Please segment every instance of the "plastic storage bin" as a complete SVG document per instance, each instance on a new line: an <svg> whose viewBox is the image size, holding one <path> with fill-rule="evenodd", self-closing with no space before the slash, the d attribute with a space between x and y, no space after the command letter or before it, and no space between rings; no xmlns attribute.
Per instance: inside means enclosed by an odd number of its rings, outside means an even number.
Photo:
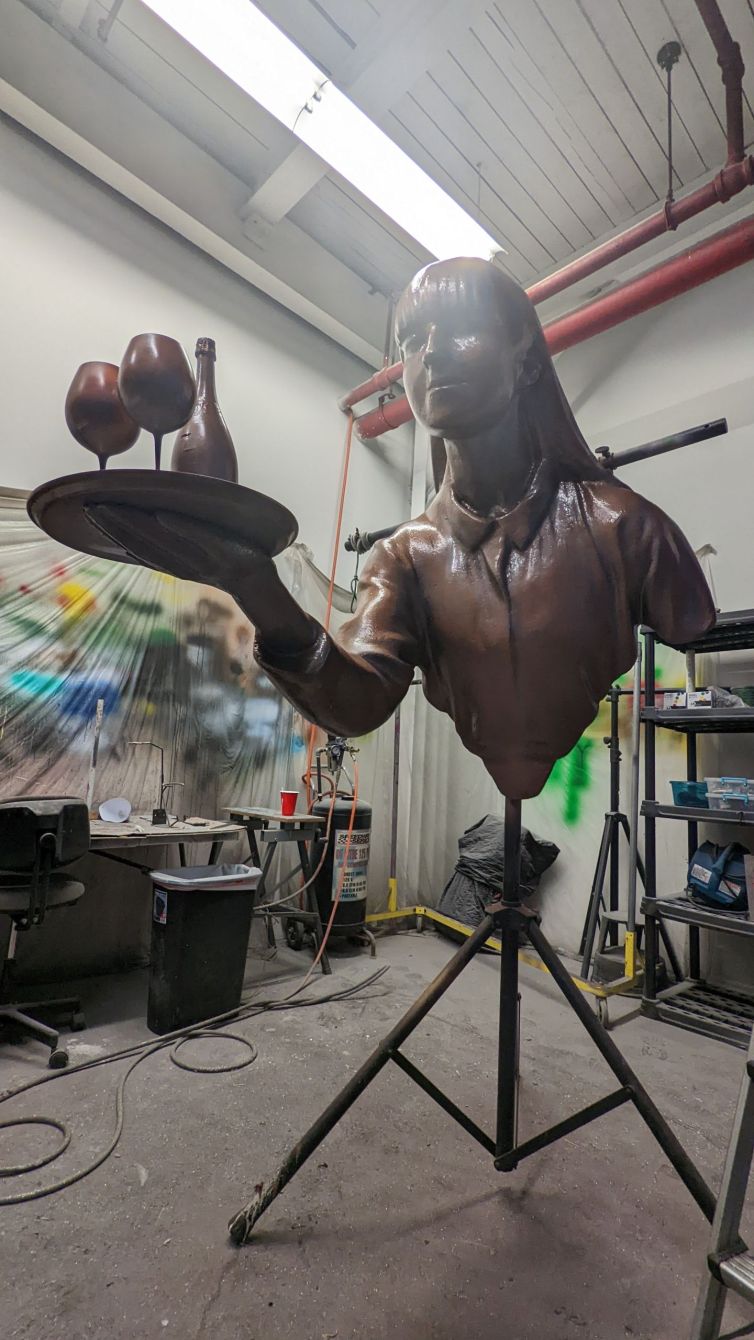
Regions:
<svg viewBox="0 0 754 1340"><path fill-rule="evenodd" d="M675 780L670 782L672 790L674 806L706 808L708 804L708 790L706 781Z"/></svg>
<svg viewBox="0 0 754 1340"><path fill-rule="evenodd" d="M211 866L185 867L152 872L153 898L152 934L147 1023L153 1033L163 1034L230 1011L240 1003L253 906L253 894L262 875L259 869L240 864L222 864Z"/></svg>
<svg viewBox="0 0 754 1340"><path fill-rule="evenodd" d="M709 797L709 809L714 810L726 810L735 811L754 810L754 794L749 792L739 792L730 791L726 792L716 792Z"/></svg>
<svg viewBox="0 0 754 1340"><path fill-rule="evenodd" d="M714 777L706 777L710 808L721 810L754 810L754 778L726 776L718 778Z"/></svg>

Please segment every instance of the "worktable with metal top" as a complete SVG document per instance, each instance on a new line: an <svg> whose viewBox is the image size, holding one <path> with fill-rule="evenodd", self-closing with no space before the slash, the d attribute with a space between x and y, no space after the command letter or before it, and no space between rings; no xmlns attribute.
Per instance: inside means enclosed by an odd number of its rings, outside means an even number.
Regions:
<svg viewBox="0 0 754 1340"><path fill-rule="evenodd" d="M187 866L186 845L211 842L208 866L216 863L224 842L240 839L246 830L242 823L219 820L208 820L199 825L179 821L166 825L153 825L149 818L138 817L123 823L112 823L101 820L92 820L90 826L90 849L93 854L144 870L150 868L116 854L121 849L132 848L178 846L180 866Z"/></svg>
<svg viewBox="0 0 754 1340"><path fill-rule="evenodd" d="M275 944L271 918L277 915L282 921L287 943L293 948L300 949L303 941L302 928L309 928L317 950L323 938L323 928L314 887L311 882L313 872L307 845L321 835L326 823L325 816L299 812L286 816L279 810L257 806L231 805L223 808L231 823L242 824L247 833L252 862L263 871L254 895L255 903L254 915L266 920L270 946ZM279 843L296 843L300 863L289 872L269 891L266 887L266 880ZM271 906L261 901L266 893L272 900L278 890L298 873L302 874L306 887L303 892L307 907L301 908L295 905L295 894L283 905ZM321 962L322 974L329 974L331 969L327 953L323 952ZM266 846L264 858L260 855L260 843Z"/></svg>

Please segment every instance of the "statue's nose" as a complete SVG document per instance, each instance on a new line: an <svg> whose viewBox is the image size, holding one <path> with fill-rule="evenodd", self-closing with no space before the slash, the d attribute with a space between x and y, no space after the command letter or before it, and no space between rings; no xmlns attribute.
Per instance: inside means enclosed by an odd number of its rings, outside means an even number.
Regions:
<svg viewBox="0 0 754 1340"><path fill-rule="evenodd" d="M444 344L438 334L437 327L433 324L429 329L426 337L422 357L423 364L428 368L437 363L438 359L442 357L444 352Z"/></svg>

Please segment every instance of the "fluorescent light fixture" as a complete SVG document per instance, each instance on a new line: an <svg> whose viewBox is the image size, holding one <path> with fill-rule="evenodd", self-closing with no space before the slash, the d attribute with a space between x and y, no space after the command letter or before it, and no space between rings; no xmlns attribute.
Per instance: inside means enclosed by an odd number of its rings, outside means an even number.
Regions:
<svg viewBox="0 0 754 1340"><path fill-rule="evenodd" d="M463 255L490 258L504 249L319 70L317 66L249 0L143 0L144 4L237 85L285 125L295 135L438 259Z"/></svg>

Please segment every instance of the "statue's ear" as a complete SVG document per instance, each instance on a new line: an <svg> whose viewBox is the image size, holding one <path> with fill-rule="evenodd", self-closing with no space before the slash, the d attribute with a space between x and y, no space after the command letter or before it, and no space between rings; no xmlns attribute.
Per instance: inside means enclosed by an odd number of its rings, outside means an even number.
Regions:
<svg viewBox="0 0 754 1340"><path fill-rule="evenodd" d="M539 381L542 371L542 365L540 356L536 346L530 346L526 351L521 362L518 383L519 389L525 389L534 385Z"/></svg>

